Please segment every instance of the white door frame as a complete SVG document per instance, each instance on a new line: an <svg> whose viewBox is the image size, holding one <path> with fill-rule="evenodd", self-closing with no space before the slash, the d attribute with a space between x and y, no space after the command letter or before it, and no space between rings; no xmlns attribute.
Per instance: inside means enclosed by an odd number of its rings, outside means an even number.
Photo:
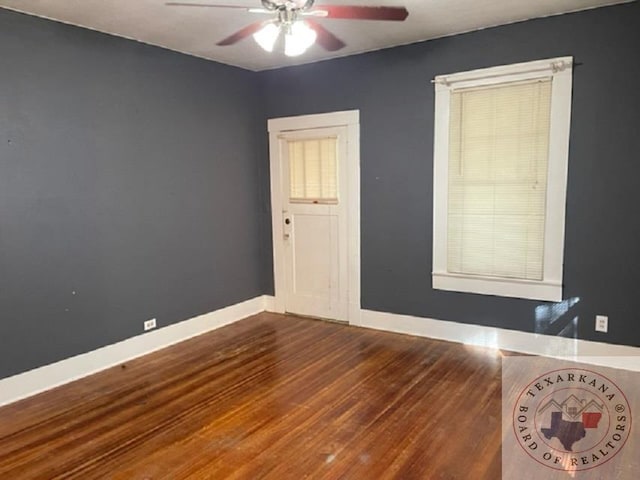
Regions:
<svg viewBox="0 0 640 480"><path fill-rule="evenodd" d="M270 175L272 222L273 257L274 263L275 312L285 313L286 282L285 277L285 254L283 240L282 163L278 145L282 133L290 131L343 126L347 128L347 222L347 267L348 273L347 292L348 304L347 321L351 324L360 325L361 307L360 284L360 165L359 110L337 112L270 119L268 123L270 154Z"/></svg>

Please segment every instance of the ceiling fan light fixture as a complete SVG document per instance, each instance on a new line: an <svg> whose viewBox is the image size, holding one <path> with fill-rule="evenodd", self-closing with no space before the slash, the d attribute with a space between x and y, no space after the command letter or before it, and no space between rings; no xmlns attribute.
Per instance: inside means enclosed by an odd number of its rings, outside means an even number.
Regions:
<svg viewBox="0 0 640 480"><path fill-rule="evenodd" d="M265 14L272 16L270 20L253 22L216 43L217 47L233 45L252 35L262 49L272 53L277 44L284 43L284 53L288 56L297 56L302 54L317 41L319 46L329 52L336 52L347 45L315 19L321 18L353 20L404 21L410 13L405 7L383 6L340 5L324 4L315 8L315 0L260 0L262 8L243 7L238 5L183 2L165 2L171 6L221 8L246 10L251 13ZM279 41L282 30L285 37L283 42ZM306 23L300 19L310 17Z"/></svg>
<svg viewBox="0 0 640 480"><path fill-rule="evenodd" d="M303 21L295 21L290 27L285 36L285 55L290 56L297 56L302 54L315 43L317 37L317 33Z"/></svg>
<svg viewBox="0 0 640 480"><path fill-rule="evenodd" d="M267 52L272 52L274 48L276 42L280 33L280 28L274 23L269 23L257 32L252 35L257 44Z"/></svg>

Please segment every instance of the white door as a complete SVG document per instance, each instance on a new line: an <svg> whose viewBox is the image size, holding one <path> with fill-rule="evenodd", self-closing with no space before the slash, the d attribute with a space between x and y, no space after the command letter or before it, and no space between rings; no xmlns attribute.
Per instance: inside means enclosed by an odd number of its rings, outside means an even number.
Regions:
<svg viewBox="0 0 640 480"><path fill-rule="evenodd" d="M282 203L282 243L284 254L285 298L285 312L338 320L347 320L348 303L347 290L348 277L347 262L347 127L329 127L280 133L278 145L282 169L281 195Z"/></svg>

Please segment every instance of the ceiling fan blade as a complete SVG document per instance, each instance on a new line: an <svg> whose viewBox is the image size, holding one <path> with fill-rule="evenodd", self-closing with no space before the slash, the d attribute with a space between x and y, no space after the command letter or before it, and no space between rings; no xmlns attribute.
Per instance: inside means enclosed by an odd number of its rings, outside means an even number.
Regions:
<svg viewBox="0 0 640 480"><path fill-rule="evenodd" d="M191 2L166 2L165 5L168 6L177 6L196 7L217 8L240 9L245 10L249 10L253 8L249 7L234 5L210 4L195 3Z"/></svg>
<svg viewBox="0 0 640 480"><path fill-rule="evenodd" d="M409 13L405 7L389 7L381 6L377 7L361 6L325 5L321 5L308 10L308 12L318 12L318 16L324 16L325 18L340 19L382 20L399 21L403 21L407 18ZM319 13L319 12L326 12L326 16Z"/></svg>
<svg viewBox="0 0 640 480"><path fill-rule="evenodd" d="M345 46L346 44L332 33L315 21L307 18L306 22L317 34L316 42L326 50L329 51L335 51L339 50Z"/></svg>
<svg viewBox="0 0 640 480"><path fill-rule="evenodd" d="M168 6L197 7L216 8L231 9L242 10L246 11L250 13L269 14L273 14L273 10L270 10L262 8L257 8L232 5L208 4L195 3L175 2L166 2L165 5Z"/></svg>
<svg viewBox="0 0 640 480"><path fill-rule="evenodd" d="M218 46L226 46L234 44L243 39L255 33L268 23L272 23L270 19L265 21L259 21L248 25L224 39L217 43Z"/></svg>

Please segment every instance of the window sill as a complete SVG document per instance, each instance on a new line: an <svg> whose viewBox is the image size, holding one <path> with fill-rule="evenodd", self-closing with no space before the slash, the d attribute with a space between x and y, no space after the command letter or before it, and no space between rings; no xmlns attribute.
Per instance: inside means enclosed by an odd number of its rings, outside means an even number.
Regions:
<svg viewBox="0 0 640 480"><path fill-rule="evenodd" d="M483 277L442 272L432 272L433 289L481 294L515 298L549 301L562 301L562 286L561 282L539 281L534 281L492 277Z"/></svg>

